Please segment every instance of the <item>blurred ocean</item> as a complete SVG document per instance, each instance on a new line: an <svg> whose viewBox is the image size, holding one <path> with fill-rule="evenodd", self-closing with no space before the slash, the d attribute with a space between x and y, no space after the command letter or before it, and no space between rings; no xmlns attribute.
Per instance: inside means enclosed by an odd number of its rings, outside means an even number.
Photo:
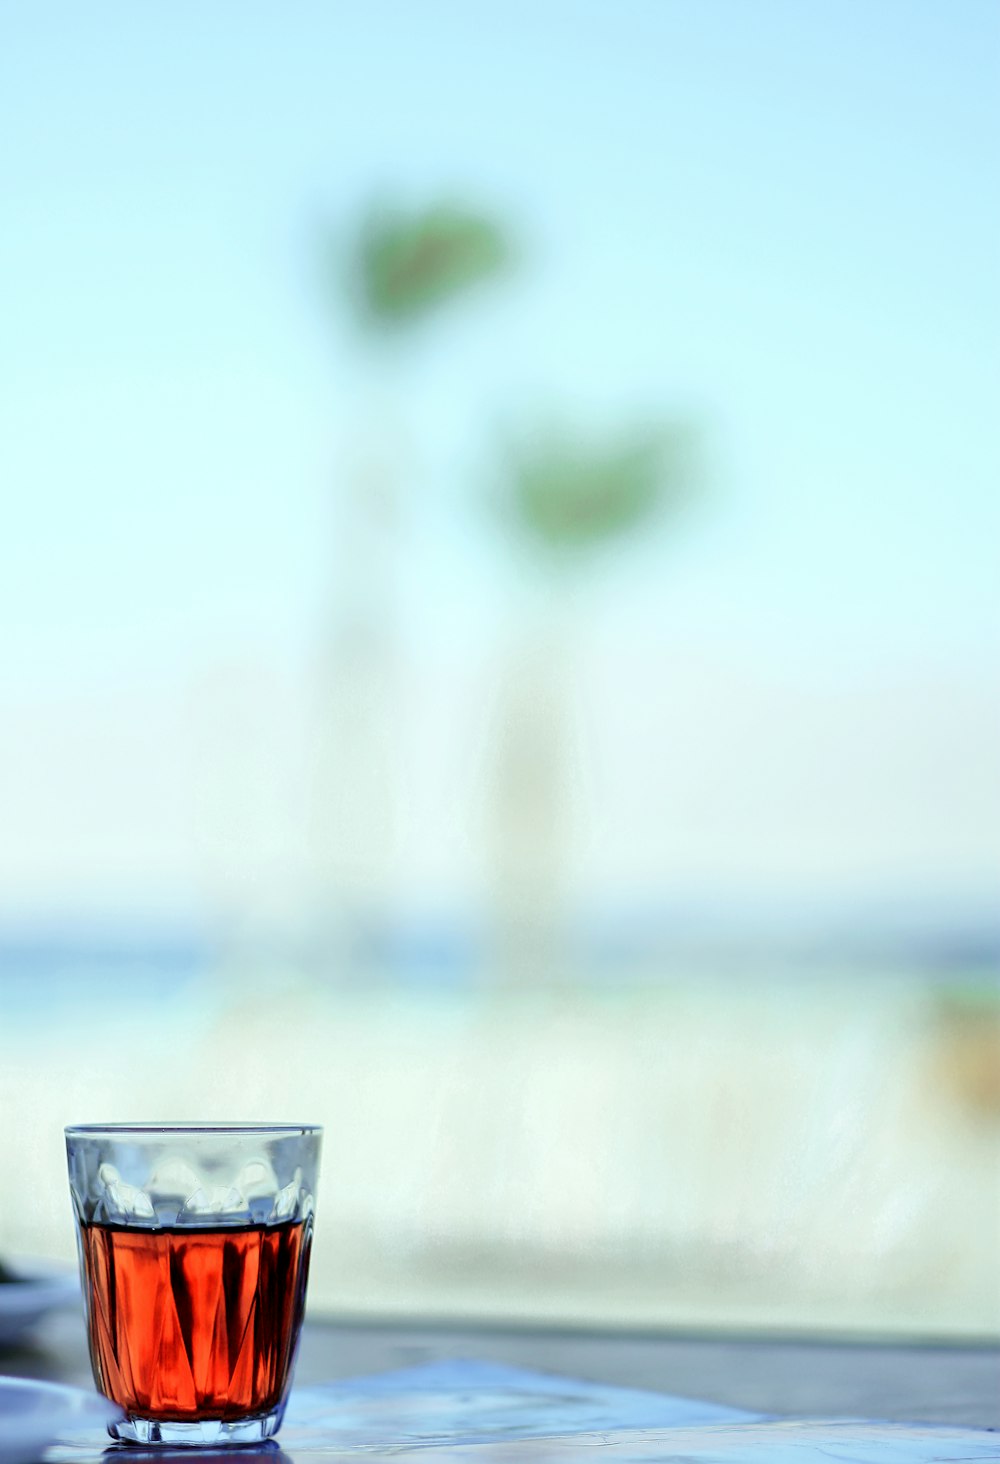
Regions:
<svg viewBox="0 0 1000 1464"><path fill-rule="evenodd" d="M891 960L870 941L838 964L822 944L810 964L802 938L773 953L688 942L624 959L621 943L593 946L581 978L532 987L483 975L472 941L425 930L384 939L381 959L323 976L315 949L254 949L189 935L7 941L0 945L1 1171L9 1177L0 1211L0 1250L71 1258L73 1241L60 1132L64 1122L128 1118L322 1120L326 1134L311 1304L318 1310L355 1314L512 1317L627 1326L767 1328L988 1337L1000 1333L1000 1283L997 1276L1000 1002L984 931L966 941L964 962L938 953L915 963L904 942Z"/></svg>

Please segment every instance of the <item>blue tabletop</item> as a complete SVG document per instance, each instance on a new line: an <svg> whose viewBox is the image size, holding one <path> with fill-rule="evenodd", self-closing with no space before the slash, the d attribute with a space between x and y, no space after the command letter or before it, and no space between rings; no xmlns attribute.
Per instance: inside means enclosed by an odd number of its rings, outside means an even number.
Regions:
<svg viewBox="0 0 1000 1464"><path fill-rule="evenodd" d="M778 1418L679 1397L588 1382L486 1362L446 1361L294 1390L278 1441L238 1452L239 1464L254 1458L274 1464L419 1456L420 1464L527 1464L528 1460L567 1462L584 1456L581 1450L600 1447L602 1460L719 1464L827 1464L831 1458L850 1464L935 1464L947 1461L1000 1460L1000 1433L959 1427L860 1420ZM104 1442L93 1428L71 1435L43 1456L46 1464L109 1464ZM191 1464L191 1451L128 1449L127 1464ZM199 1464L233 1464L233 1452L209 1447L198 1455Z"/></svg>

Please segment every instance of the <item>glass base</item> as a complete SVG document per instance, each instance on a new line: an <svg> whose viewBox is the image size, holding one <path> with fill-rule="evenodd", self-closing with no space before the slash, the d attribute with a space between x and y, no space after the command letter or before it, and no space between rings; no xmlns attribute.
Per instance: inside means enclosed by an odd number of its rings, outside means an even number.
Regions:
<svg viewBox="0 0 1000 1464"><path fill-rule="evenodd" d="M284 1410L280 1407L270 1412L236 1420L208 1420L197 1422L166 1421L140 1418L132 1415L125 1419L108 1425L108 1431L112 1438L123 1443L193 1448L210 1446L221 1447L261 1443L273 1437L280 1426Z"/></svg>

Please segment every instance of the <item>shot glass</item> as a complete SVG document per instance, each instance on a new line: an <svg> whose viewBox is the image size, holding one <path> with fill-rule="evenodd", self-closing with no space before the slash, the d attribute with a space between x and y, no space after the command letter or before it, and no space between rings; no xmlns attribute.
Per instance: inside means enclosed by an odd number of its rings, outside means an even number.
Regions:
<svg viewBox="0 0 1000 1464"><path fill-rule="evenodd" d="M71 1195L75 1212L90 1354L97 1389L124 1410L124 1420L108 1427L113 1439L144 1445L208 1445L256 1443L272 1437L280 1426L288 1395L304 1307L322 1130L316 1125L220 1125L142 1123L70 1126L65 1130Z"/></svg>

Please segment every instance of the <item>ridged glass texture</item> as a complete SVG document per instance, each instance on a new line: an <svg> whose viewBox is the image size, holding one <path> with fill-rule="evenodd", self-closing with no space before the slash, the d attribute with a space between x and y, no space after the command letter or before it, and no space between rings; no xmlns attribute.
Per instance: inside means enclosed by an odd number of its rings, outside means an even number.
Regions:
<svg viewBox="0 0 1000 1464"><path fill-rule="evenodd" d="M316 1126L227 1127L142 1125L70 1128L66 1133L71 1192L76 1213L92 1365L98 1388L124 1410L126 1420L111 1427L113 1438L153 1444L247 1443L265 1439L277 1432L287 1399L304 1302L321 1134Z"/></svg>

